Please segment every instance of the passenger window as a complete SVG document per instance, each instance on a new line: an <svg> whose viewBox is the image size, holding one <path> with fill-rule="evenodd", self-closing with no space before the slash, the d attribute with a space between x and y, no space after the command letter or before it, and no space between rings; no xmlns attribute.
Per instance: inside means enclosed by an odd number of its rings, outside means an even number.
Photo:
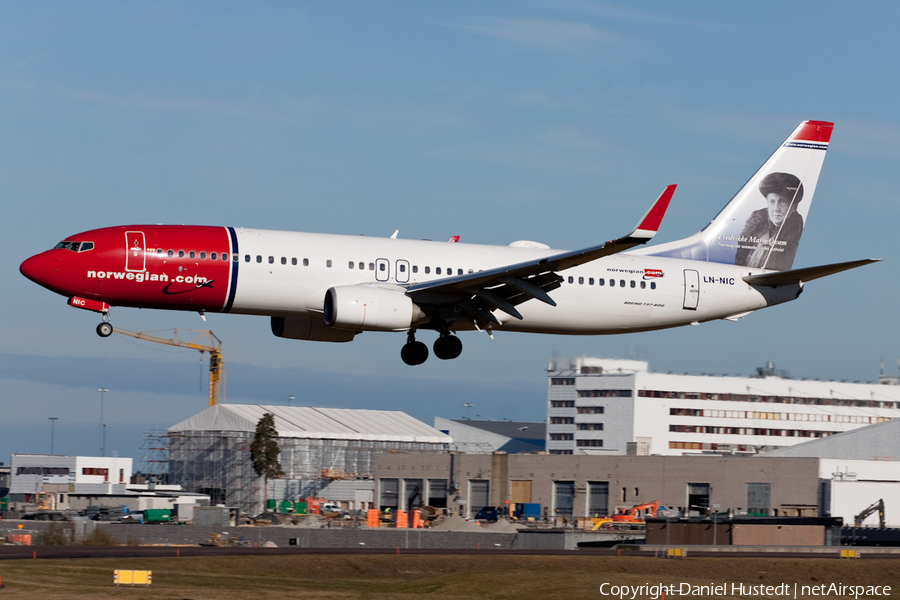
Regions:
<svg viewBox="0 0 900 600"><path fill-rule="evenodd" d="M370 262L368 265L369 270L372 271L375 269L375 264Z"/></svg>
<svg viewBox="0 0 900 600"><path fill-rule="evenodd" d="M379 271L385 271L386 267L385 263L381 263L377 266L379 267Z"/></svg>
<svg viewBox="0 0 900 600"><path fill-rule="evenodd" d="M195 258L195 251L191 251L189 252L189 256L192 260L193 259Z"/></svg>
<svg viewBox="0 0 900 600"><path fill-rule="evenodd" d="M352 261L351 260L348 264L348 268L352 270L355 266L355 263Z"/></svg>
<svg viewBox="0 0 900 600"><path fill-rule="evenodd" d="M303 261L303 266L308 266L309 264L309 262L308 258L304 258Z"/></svg>
<svg viewBox="0 0 900 600"><path fill-rule="evenodd" d="M406 271L406 267L404 264L400 264L399 267L399 269L401 273L405 273Z"/></svg>
<svg viewBox="0 0 900 600"><path fill-rule="evenodd" d="M173 257L174 255L174 251L171 249L170 248L167 252L167 256L169 257Z"/></svg>
<svg viewBox="0 0 900 600"><path fill-rule="evenodd" d="M273 256L269 256L268 259L268 263L270 264L274 264L274 258Z"/></svg>
<svg viewBox="0 0 900 600"><path fill-rule="evenodd" d="M620 280L620 287L625 287L626 285L626 281L624 280Z"/></svg>
<svg viewBox="0 0 900 600"><path fill-rule="evenodd" d="M249 262L251 261L251 257L248 253L246 256L245 254L245 262Z"/></svg>
<svg viewBox="0 0 900 600"><path fill-rule="evenodd" d="M239 256L237 253L233 253L232 256L232 261L236 263L239 262ZM227 256L224 252L222 255L222 260L227 260Z"/></svg>
<svg viewBox="0 0 900 600"><path fill-rule="evenodd" d="M567 281L568 281L569 285L570 284L574 283L574 277L570 276L569 276Z"/></svg>
<svg viewBox="0 0 900 600"><path fill-rule="evenodd" d="M286 265L287 263L287 261L286 257L281 257L281 263L282 265Z"/></svg>
<svg viewBox="0 0 900 600"><path fill-rule="evenodd" d="M426 266L425 269L425 274L430 274L430 266Z"/></svg>
<svg viewBox="0 0 900 600"><path fill-rule="evenodd" d="M327 268L331 268L332 266L332 261L333 260L330 259L326 260L326 266Z"/></svg>
<svg viewBox="0 0 900 600"><path fill-rule="evenodd" d="M182 250L179 250L178 253L179 258L184 258L185 254L186 253Z"/></svg>
<svg viewBox="0 0 900 600"><path fill-rule="evenodd" d="M201 251L200 254L200 259L206 259L206 253L205 251Z"/></svg>
<svg viewBox="0 0 900 600"><path fill-rule="evenodd" d="M633 280L630 281L630 286L631 288L635 288L636 286L636 282Z"/></svg>
<svg viewBox="0 0 900 600"><path fill-rule="evenodd" d="M440 273L442 272L440 267L436 267L435 272L438 275L442 274Z"/></svg>
<svg viewBox="0 0 900 600"><path fill-rule="evenodd" d="M218 259L218 255L216 252L212 252L210 255L211 260L216 260Z"/></svg>
<svg viewBox="0 0 900 600"><path fill-rule="evenodd" d="M641 289L645 289L646 287L646 283L645 281L641 281L640 284Z"/></svg>
<svg viewBox="0 0 900 600"><path fill-rule="evenodd" d="M417 265L413 265L412 267L412 271L413 273L417 273L418 271L418 267Z"/></svg>
<svg viewBox="0 0 900 600"><path fill-rule="evenodd" d="M651 282L651 289L656 289L656 282Z"/></svg>
<svg viewBox="0 0 900 600"><path fill-rule="evenodd" d="M589 278L588 281L589 285L594 285L594 278Z"/></svg>
<svg viewBox="0 0 900 600"><path fill-rule="evenodd" d="M364 270L365 268L365 263L363 262L359 262L358 265L359 270Z"/></svg>
<svg viewBox="0 0 900 600"><path fill-rule="evenodd" d="M157 255L161 255L163 254L163 250L160 248L158 248L157 251Z"/></svg>
<svg viewBox="0 0 900 600"><path fill-rule="evenodd" d="M298 262L296 257L292 257L291 262L292 266L296 266Z"/></svg>
<svg viewBox="0 0 900 600"><path fill-rule="evenodd" d="M258 263L262 263L262 257L261 255L257 255L256 258L256 262Z"/></svg>
<svg viewBox="0 0 900 600"><path fill-rule="evenodd" d="M600 286L604 286L605 284L605 280L604 278L600 278L599 280L598 278L598 285Z"/></svg>
<svg viewBox="0 0 900 600"><path fill-rule="evenodd" d="M583 277L579 277L578 279L578 283L581 285L585 284L584 283L584 279Z"/></svg>
<svg viewBox="0 0 900 600"><path fill-rule="evenodd" d="M457 275L463 275L464 271L461 268L457 270Z"/></svg>

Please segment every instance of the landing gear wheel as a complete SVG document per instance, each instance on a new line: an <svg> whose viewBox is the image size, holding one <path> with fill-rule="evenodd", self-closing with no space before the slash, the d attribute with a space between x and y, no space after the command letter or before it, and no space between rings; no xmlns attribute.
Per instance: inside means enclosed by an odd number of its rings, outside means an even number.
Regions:
<svg viewBox="0 0 900 600"><path fill-rule="evenodd" d="M427 360L429 352L427 347L424 343L417 341L413 341L404 345L401 350L401 357L404 363L411 366L414 366L422 364Z"/></svg>
<svg viewBox="0 0 900 600"><path fill-rule="evenodd" d="M101 322L96 329L97 334L101 337L109 337L113 332L113 326L108 322Z"/></svg>
<svg viewBox="0 0 900 600"><path fill-rule="evenodd" d="M443 360L448 360L457 358L462 353L462 344L460 339L456 336L447 334L440 337L434 342L433 349L435 356Z"/></svg>

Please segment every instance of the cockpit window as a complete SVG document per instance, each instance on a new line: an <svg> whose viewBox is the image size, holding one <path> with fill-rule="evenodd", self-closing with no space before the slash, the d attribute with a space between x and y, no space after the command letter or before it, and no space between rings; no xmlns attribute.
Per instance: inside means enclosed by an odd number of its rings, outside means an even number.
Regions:
<svg viewBox="0 0 900 600"><path fill-rule="evenodd" d="M62 241L53 248L56 249L64 249L76 252L82 252L90 250L94 248L94 242L63 241Z"/></svg>

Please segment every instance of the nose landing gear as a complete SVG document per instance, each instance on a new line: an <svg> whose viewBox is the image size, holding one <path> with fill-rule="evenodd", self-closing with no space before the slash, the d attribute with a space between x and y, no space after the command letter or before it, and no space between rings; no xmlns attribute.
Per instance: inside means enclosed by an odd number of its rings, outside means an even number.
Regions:
<svg viewBox="0 0 900 600"><path fill-rule="evenodd" d="M412 366L423 364L427 360L429 352L427 347L424 343L415 340L415 330L411 329L408 333L407 343L401 348L401 358L405 364Z"/></svg>
<svg viewBox="0 0 900 600"><path fill-rule="evenodd" d="M96 330L97 334L101 337L109 337L114 331L113 327L110 322L108 312L102 312L102 322L98 324Z"/></svg>

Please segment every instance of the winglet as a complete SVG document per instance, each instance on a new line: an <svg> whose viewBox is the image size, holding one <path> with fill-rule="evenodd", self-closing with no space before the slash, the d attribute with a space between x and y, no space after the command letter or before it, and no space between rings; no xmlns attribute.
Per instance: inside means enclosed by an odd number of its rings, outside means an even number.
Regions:
<svg viewBox="0 0 900 600"><path fill-rule="evenodd" d="M657 232L675 191L676 184L668 185L665 190L639 222L629 237L640 238L648 240L652 238Z"/></svg>

